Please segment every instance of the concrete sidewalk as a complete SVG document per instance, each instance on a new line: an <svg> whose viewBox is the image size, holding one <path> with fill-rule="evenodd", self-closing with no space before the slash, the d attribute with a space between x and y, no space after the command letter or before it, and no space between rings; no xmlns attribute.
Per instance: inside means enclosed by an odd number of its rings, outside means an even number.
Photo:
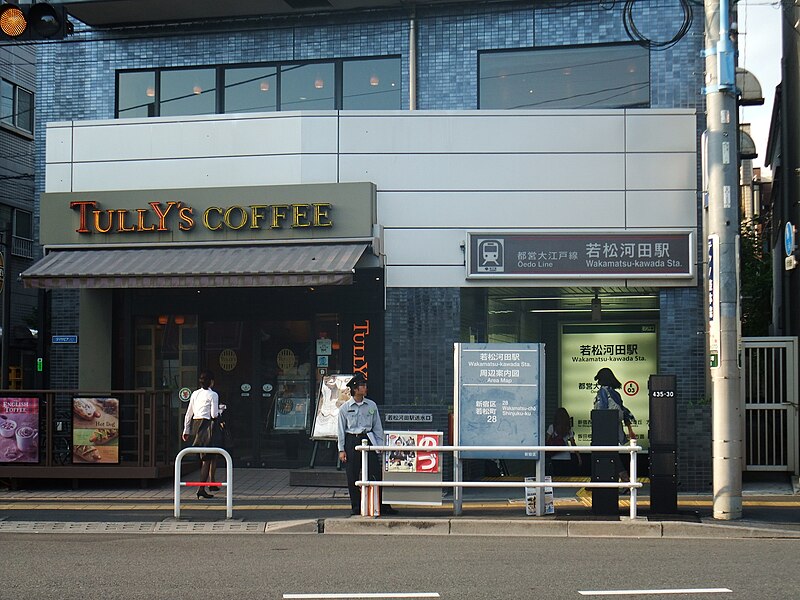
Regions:
<svg viewBox="0 0 800 600"><path fill-rule="evenodd" d="M173 480L164 480L144 489L131 482L106 481L84 482L75 490L68 481L55 486L32 481L30 488L15 490L0 487L0 532L170 533L299 533L469 535L600 537L769 537L800 538L800 496L788 480L745 484L743 519L738 521L713 520L711 495L679 495L679 514L649 519L649 486L644 484L638 502L639 520L628 520L629 498L620 497L620 518L592 516L591 497L587 490L556 489L556 514L543 517L526 517L522 489L465 490L462 516L453 517L452 502L446 495L442 507L414 507L398 505L400 518L366 518L349 516L349 500L346 488L289 486L289 470L240 469L235 472L233 491L233 519L226 519L224 492L217 492L214 500L196 500L193 488L181 488L181 519L174 519ZM224 480L224 470L220 471L216 479Z"/></svg>

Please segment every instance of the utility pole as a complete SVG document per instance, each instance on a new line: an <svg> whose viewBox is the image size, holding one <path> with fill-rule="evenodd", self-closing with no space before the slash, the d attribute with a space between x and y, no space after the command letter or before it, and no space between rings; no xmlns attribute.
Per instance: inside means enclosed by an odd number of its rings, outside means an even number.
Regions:
<svg viewBox="0 0 800 600"><path fill-rule="evenodd" d="M730 0L705 0L706 112L707 128L704 138L704 158L707 242L708 246L708 311L709 351L712 395L713 517L722 520L740 519L742 515L742 483L743 453L739 355L740 327L739 298L739 221L738 180L739 176L737 114L734 50L730 37Z"/></svg>

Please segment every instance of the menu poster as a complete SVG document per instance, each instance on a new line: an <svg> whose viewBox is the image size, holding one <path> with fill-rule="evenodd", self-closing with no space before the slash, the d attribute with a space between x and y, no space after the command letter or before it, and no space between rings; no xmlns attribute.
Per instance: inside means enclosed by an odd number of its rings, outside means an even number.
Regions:
<svg viewBox="0 0 800 600"><path fill-rule="evenodd" d="M118 445L119 437L119 400L115 398L73 398L73 464L117 464L119 460L119 449Z"/></svg>
<svg viewBox="0 0 800 600"><path fill-rule="evenodd" d="M39 398L0 398L0 463L39 463Z"/></svg>
<svg viewBox="0 0 800 600"><path fill-rule="evenodd" d="M414 451L407 451L400 449L404 446L435 446L442 445L442 434L438 432L385 432L387 446L398 446L398 450L393 450L384 453L385 466L384 472L431 473L438 473L440 469L440 453L436 452Z"/></svg>

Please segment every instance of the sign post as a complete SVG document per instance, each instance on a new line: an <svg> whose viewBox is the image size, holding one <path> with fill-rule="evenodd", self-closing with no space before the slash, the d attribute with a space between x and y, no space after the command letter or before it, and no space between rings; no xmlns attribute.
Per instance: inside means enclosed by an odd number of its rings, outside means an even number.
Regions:
<svg viewBox="0 0 800 600"><path fill-rule="evenodd" d="M544 344L464 344L456 343L455 348L455 366L454 415L455 445L494 446L539 446L544 438L544 424L541 414L542 397L544 392ZM455 451L454 456L454 481L461 482L461 458L479 458L500 459L507 458L536 460L537 481L544 481L544 461L539 452L477 451ZM461 514L462 488L456 487L454 491L454 514ZM543 506L542 488L538 488L537 514Z"/></svg>

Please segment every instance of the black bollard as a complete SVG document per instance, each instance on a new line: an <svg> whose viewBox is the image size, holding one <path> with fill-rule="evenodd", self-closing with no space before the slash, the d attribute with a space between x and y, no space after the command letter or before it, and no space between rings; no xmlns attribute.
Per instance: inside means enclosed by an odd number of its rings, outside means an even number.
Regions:
<svg viewBox="0 0 800 600"><path fill-rule="evenodd" d="M619 446L619 436L620 420L618 410L591 410L592 432L592 446ZM595 452L591 454L592 465L591 482L618 482L618 474L620 470L619 460L619 454L612 452ZM592 488L592 510L595 515L602 516L618 515L619 488Z"/></svg>
<svg viewBox="0 0 800 600"><path fill-rule="evenodd" d="M676 377L672 375L651 375L648 382L649 396L649 437L650 445L649 454L650 468L650 515L677 514L677 426Z"/></svg>

